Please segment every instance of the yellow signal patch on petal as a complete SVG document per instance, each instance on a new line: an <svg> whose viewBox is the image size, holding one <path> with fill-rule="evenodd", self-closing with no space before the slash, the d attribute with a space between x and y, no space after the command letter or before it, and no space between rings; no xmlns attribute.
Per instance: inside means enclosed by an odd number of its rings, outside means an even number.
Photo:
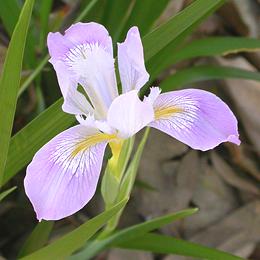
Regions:
<svg viewBox="0 0 260 260"><path fill-rule="evenodd" d="M172 116L172 115L176 113L180 113L184 111L185 110L179 107L174 106L170 106L168 107L163 107L155 108L155 120L161 119L164 118L168 118Z"/></svg>
<svg viewBox="0 0 260 260"><path fill-rule="evenodd" d="M98 134L95 134L78 143L75 147L75 148L72 153L71 156L74 157L80 152L88 149L92 146L97 145L95 144L101 143L105 141L109 142L115 139L117 139L117 136L114 134L96 133Z"/></svg>

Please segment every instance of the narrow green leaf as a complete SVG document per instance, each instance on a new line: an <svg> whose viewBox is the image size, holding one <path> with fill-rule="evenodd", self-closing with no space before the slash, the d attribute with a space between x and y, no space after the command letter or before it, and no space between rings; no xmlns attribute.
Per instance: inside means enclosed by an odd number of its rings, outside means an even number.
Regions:
<svg viewBox="0 0 260 260"><path fill-rule="evenodd" d="M11 36L18 21L19 15L21 11L21 7L18 0L9 0L7 1L0 1L0 17L9 36ZM33 67L35 63L35 54L33 50L35 45L34 36L29 30L27 34L26 47L25 45L24 56L24 64L28 67Z"/></svg>
<svg viewBox="0 0 260 260"><path fill-rule="evenodd" d="M120 39L122 40L130 27L134 26L138 26L139 29L141 34L143 35L147 33L154 23L164 10L169 2L169 0L143 0L141 1L135 1L135 5L134 5L130 15L124 27L124 30L122 31Z"/></svg>
<svg viewBox="0 0 260 260"><path fill-rule="evenodd" d="M240 37L212 37L208 38L195 40L185 46L177 52L171 54L171 64L179 62L183 60L197 57L201 57L221 55L226 55L231 53L246 52L251 52L260 51L260 41L259 39Z"/></svg>
<svg viewBox="0 0 260 260"><path fill-rule="evenodd" d="M106 11L104 14L102 22L109 32L111 36L115 43L115 36L120 34L122 25L126 24L125 23L125 20L128 18L131 7L133 1L132 1L112 0L114 1L107 1L105 9Z"/></svg>
<svg viewBox="0 0 260 260"><path fill-rule="evenodd" d="M0 159L0 187L2 182L7 157L11 134L17 99L17 95L20 82L20 78L22 67L23 57L27 33L32 12L34 0L27 0L25 3L18 21L13 33L6 56L0 83L0 118L1 122L0 127L0 144L1 148Z"/></svg>
<svg viewBox="0 0 260 260"><path fill-rule="evenodd" d="M219 4L211 6L210 8L205 8L204 12L201 13L201 16L197 17L192 22L188 27L183 29L183 32L179 35L164 48L155 55L147 62L146 66L151 76L149 81L147 85L148 86L152 83L161 72L169 66L175 63L174 59L174 55L183 49L182 48L183 43L188 36L192 33L197 26L217 9L225 2L221 1ZM147 88L142 88L143 94Z"/></svg>
<svg viewBox="0 0 260 260"><path fill-rule="evenodd" d="M20 259L27 260L33 260L38 259L36 260L57 259L62 259L70 255L75 251L81 248L86 242L90 238L114 215L126 204L127 200L123 200L112 208L104 212L90 220L66 235L47 246L41 249L30 255L26 256Z"/></svg>
<svg viewBox="0 0 260 260"><path fill-rule="evenodd" d="M46 55L33 71L28 77L21 85L18 92L18 97L28 88L35 78L39 75L42 70L46 65L50 57L48 56L50 55Z"/></svg>
<svg viewBox="0 0 260 260"><path fill-rule="evenodd" d="M85 19L85 18L92 9L96 4L99 0L92 0L86 5L85 6L85 7L79 15L75 20L74 22L76 23L81 21Z"/></svg>
<svg viewBox="0 0 260 260"><path fill-rule="evenodd" d="M173 222L189 216L197 212L197 209L187 209L179 212L170 214L150 220L140 224L135 225L125 229L119 231L104 239L100 240L96 240L88 245L86 248L79 253L71 257L70 256L70 260L79 260L83 259L85 260L90 259L96 255L96 254L114 244L125 242L130 240L157 229L163 226Z"/></svg>
<svg viewBox="0 0 260 260"><path fill-rule="evenodd" d="M5 191L0 193L0 202L7 196L17 188L16 186L13 187Z"/></svg>
<svg viewBox="0 0 260 260"><path fill-rule="evenodd" d="M48 28L49 16L53 2L53 0L42 0L40 3L40 29L41 27L40 34L40 48L41 50L44 49L46 40L46 37L48 32Z"/></svg>
<svg viewBox="0 0 260 260"><path fill-rule="evenodd" d="M11 139L10 148L8 154L8 158L6 166L6 171L4 177L3 183L5 183L11 178L29 162L40 147L46 143L46 140L49 140L56 135L67 128L72 125L75 120L74 116L62 112L61 107L64 99L60 99L51 106L46 110L38 117L32 121L24 128L20 131Z"/></svg>
<svg viewBox="0 0 260 260"><path fill-rule="evenodd" d="M47 243L49 236L54 224L54 221L41 221L41 222L37 224L37 225L33 231L30 235L21 249L19 253L18 259L19 258L20 258L27 255L32 253L37 250L43 247Z"/></svg>
<svg viewBox="0 0 260 260"><path fill-rule="evenodd" d="M150 233L146 234L131 240L120 242L117 244L113 245L121 248L138 250L142 250L156 253L165 254L170 254L186 256L194 257L199 259L218 260L242 260L244 259L239 257L228 253L193 243L167 236Z"/></svg>
<svg viewBox="0 0 260 260"><path fill-rule="evenodd" d="M19 7L18 1L14 0L10 0L6 1L0 1L0 17L6 30L10 36L11 36L19 17L20 9L20 5Z"/></svg>
<svg viewBox="0 0 260 260"><path fill-rule="evenodd" d="M173 90L179 87L192 83L200 81L211 80L216 79L237 78L260 81L260 73L258 72L249 71L233 67L219 66L202 65L198 66L181 70L170 76L161 83L160 86L162 88L163 92Z"/></svg>
<svg viewBox="0 0 260 260"><path fill-rule="evenodd" d="M122 181L122 183L120 187L120 190L118 200L122 200L124 198L129 196L133 187L135 180L137 172L141 158L143 150L145 145L150 131L149 127L147 127L140 143L129 166L125 175Z"/></svg>
<svg viewBox="0 0 260 260"><path fill-rule="evenodd" d="M211 10L216 10L214 9L218 7L226 1L224 0L197 0L190 5L182 11L170 19L169 21L148 34L143 38L143 41L145 49L145 53L146 61L152 57L157 53L168 45L172 41L183 33L197 21Z"/></svg>

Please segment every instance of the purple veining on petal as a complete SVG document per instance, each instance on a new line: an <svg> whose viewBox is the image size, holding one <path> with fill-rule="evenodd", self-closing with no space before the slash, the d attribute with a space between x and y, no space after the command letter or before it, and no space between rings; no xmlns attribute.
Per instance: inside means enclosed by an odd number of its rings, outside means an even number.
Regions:
<svg viewBox="0 0 260 260"><path fill-rule="evenodd" d="M35 155L31 163L29 164L24 182L25 187L25 191L33 206L39 220L43 219L48 220L57 220L68 216L76 212L86 205L95 192L101 168L103 156L107 142L105 141L91 145L88 149L83 149L75 154L76 145L99 132L95 129L79 125L66 130L55 137L40 149Z"/></svg>
<svg viewBox="0 0 260 260"><path fill-rule="evenodd" d="M193 148L205 151L206 150L211 149L223 142L229 141L236 144L240 144L237 126L237 121L234 115L227 105L223 101L213 94L207 91L192 89L185 89L187 90L174 91L161 94L154 102L155 115L158 115L156 120L149 125L160 130L183 142Z"/></svg>

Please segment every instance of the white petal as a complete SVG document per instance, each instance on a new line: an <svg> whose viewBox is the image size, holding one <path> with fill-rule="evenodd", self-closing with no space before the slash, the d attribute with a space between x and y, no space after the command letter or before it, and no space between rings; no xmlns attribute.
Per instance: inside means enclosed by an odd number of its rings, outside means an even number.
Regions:
<svg viewBox="0 0 260 260"><path fill-rule="evenodd" d="M137 90L134 90L121 95L114 100L110 107L108 112L108 116L107 120L109 125L114 128L118 131L118 135L122 138L127 138L132 136L148 124L154 119L154 113L152 105L148 102L143 102L139 99Z"/></svg>

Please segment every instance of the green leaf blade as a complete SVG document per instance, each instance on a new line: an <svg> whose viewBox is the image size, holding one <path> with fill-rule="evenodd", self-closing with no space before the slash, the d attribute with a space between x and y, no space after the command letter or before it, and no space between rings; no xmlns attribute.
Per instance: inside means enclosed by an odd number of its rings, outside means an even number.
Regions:
<svg viewBox="0 0 260 260"><path fill-rule="evenodd" d="M117 246L121 248L138 250L142 250L156 253L167 254L172 254L186 256L194 257L199 259L218 260L222 259L229 260L243 260L243 258L218 250L197 244L193 243L167 236L150 233L134 239L130 241L123 242L113 246Z"/></svg>
<svg viewBox="0 0 260 260"><path fill-rule="evenodd" d="M16 186L14 187L13 187L5 191L0 193L0 202L7 196L17 188Z"/></svg>
<svg viewBox="0 0 260 260"><path fill-rule="evenodd" d="M19 258L20 258L29 254L30 254L44 246L47 242L51 231L54 225L54 221L41 221L41 222L37 224L33 231L28 238L23 246L20 250L19 254Z"/></svg>
<svg viewBox="0 0 260 260"><path fill-rule="evenodd" d="M16 107L17 95L20 83L20 77L22 68L22 64L25 46L26 38L29 26L34 0L27 0L25 3L18 21L13 33L6 56L0 83L0 117L1 121L0 128L0 144L1 148L0 159L0 185L1 185L3 177L9 146L12 128L15 111Z"/></svg>
<svg viewBox="0 0 260 260"><path fill-rule="evenodd" d="M88 246L81 252L75 255L70 257L70 260L90 259L103 250L109 247L110 245L125 242L129 240L134 239L144 234L157 229L165 225L169 224L173 222L189 216L197 212L197 209L187 209L179 212L170 214L147 221L119 231L104 239L99 240L95 241Z"/></svg>
<svg viewBox="0 0 260 260"><path fill-rule="evenodd" d="M233 67L223 66L200 65L194 67L181 70L170 76L161 83L160 86L163 92L173 90L180 87L191 83L209 80L223 79L232 78L238 78L242 79L260 81L260 73L258 72L249 71Z"/></svg>
<svg viewBox="0 0 260 260"><path fill-rule="evenodd" d="M70 126L75 122L75 117L65 113L61 110L61 106L63 102L63 99L60 99L42 113L39 117L36 118L24 128L15 135L11 140L10 148L8 154L8 158L6 166L6 170L3 181L4 184L9 181L12 177L28 163L29 163L35 153L49 140L62 131L66 129Z"/></svg>
<svg viewBox="0 0 260 260"><path fill-rule="evenodd" d="M241 37L210 37L208 38L196 40L190 43L185 46L180 50L172 55L171 59L172 63L176 63L188 59L198 57L204 57L221 55L221 56L233 53L246 52L253 52L260 51L260 39Z"/></svg>
<svg viewBox="0 0 260 260"><path fill-rule="evenodd" d="M143 38L143 42L145 49L145 55L146 59L150 59L152 57L158 52L164 48L172 41L183 33L190 27L199 20L206 14L211 10L214 10L225 2L225 0L197 0L190 5L182 11L172 18L166 23L147 35Z"/></svg>
<svg viewBox="0 0 260 260"><path fill-rule="evenodd" d="M127 200L123 200L112 208L104 212L90 220L66 235L49 245L41 249L30 255L26 256L20 259L27 260L33 260L38 259L36 260L57 259L62 259L70 255L75 251L83 246L89 238L90 238L115 214L122 209L122 207L126 204Z"/></svg>

